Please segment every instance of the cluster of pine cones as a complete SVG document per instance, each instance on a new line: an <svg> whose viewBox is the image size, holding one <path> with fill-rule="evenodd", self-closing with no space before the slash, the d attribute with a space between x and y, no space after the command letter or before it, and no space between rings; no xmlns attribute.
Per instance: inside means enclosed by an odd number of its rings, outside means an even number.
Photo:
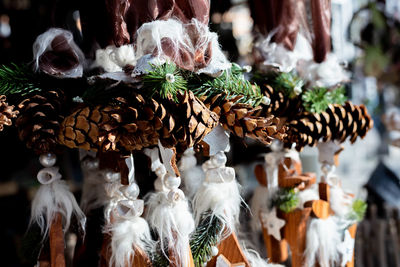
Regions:
<svg viewBox="0 0 400 267"><path fill-rule="evenodd" d="M19 114L15 122L18 129L20 139L39 154L57 150L62 145L72 148L81 148L87 150L128 152L156 145L160 142L166 147L175 147L180 155L185 149L197 145L218 123L238 137L249 137L260 141L265 144L270 144L273 139L283 140L288 148L296 143L296 149L300 150L307 145L314 146L320 141L336 140L342 142L348 138L353 143L358 136L364 137L368 130L372 128L373 122L363 105L357 106L348 101L343 105L331 104L327 110L319 114L304 111L300 100L286 97L282 92L265 85L262 89L263 94L272 100L269 105L260 104L257 108L240 102L240 97L230 98L223 94L199 98L189 91L178 95L178 103L168 99L146 98L136 92L129 97L118 97L109 105L86 106L78 105L71 114L66 108L66 100L62 91L47 91L29 95L18 105L16 110L5 102L5 97L0 97L0 130Z"/></svg>

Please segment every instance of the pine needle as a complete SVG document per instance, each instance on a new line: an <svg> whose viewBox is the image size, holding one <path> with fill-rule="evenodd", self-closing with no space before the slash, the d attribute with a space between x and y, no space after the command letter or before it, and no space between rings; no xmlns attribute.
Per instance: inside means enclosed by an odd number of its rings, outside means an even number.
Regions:
<svg viewBox="0 0 400 267"><path fill-rule="evenodd" d="M6 66L4 65L0 67L0 95L5 95L18 94L25 95L30 93L34 91L41 91L41 89L34 73L27 65L17 65L12 62L11 66Z"/></svg>
<svg viewBox="0 0 400 267"><path fill-rule="evenodd" d="M345 92L343 87L337 88L339 89L329 90L324 87L315 88L307 91L302 95L303 105L306 110L313 113L320 113L324 111L328 108L329 104L343 104L346 100Z"/></svg>
<svg viewBox="0 0 400 267"><path fill-rule="evenodd" d="M231 69L225 70L220 76L215 78L202 74L203 75L189 74L188 77L188 89L192 91L197 96L207 96L207 98L223 93L229 99L239 96L244 96L238 102L250 104L257 107L261 101L262 95L259 87L246 80L243 73L247 72L237 64L233 63Z"/></svg>
<svg viewBox="0 0 400 267"><path fill-rule="evenodd" d="M174 63L166 63L161 65L151 65L152 69L149 73L146 74L142 77L143 81L144 89L150 91L150 97L157 95L164 99L170 98L177 102L177 95L176 97L178 91L185 91L186 89L187 82L182 76L179 70Z"/></svg>
<svg viewBox="0 0 400 267"><path fill-rule="evenodd" d="M281 188L273 198L271 202L271 206L279 208L281 210L286 213L293 211L296 207L299 201L299 199L294 189L292 188L289 189L285 188Z"/></svg>
<svg viewBox="0 0 400 267"><path fill-rule="evenodd" d="M204 263L210 260L212 256L212 247L217 245L221 237L222 230L223 224L221 220L217 217L210 214L212 213L207 213L203 215L203 218L199 225L193 234L190 241L190 245L193 257L194 263L196 267L202 267Z"/></svg>
<svg viewBox="0 0 400 267"><path fill-rule="evenodd" d="M284 94L290 98L294 98L298 96L301 93L304 86L304 81L299 77L291 73L280 73L274 78L272 86L275 88L282 91Z"/></svg>

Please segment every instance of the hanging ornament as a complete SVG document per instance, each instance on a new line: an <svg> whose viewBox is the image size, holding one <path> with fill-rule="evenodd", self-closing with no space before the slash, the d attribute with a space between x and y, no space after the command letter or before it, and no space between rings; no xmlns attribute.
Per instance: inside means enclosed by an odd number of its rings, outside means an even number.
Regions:
<svg viewBox="0 0 400 267"><path fill-rule="evenodd" d="M192 261L191 253L189 245L189 236L194 229L194 223L192 215L190 212L188 202L182 190L178 188L181 183L175 161L175 153L172 149L164 148L160 142L158 148L149 149L145 149L144 152L151 160L151 170L158 176L154 184L156 192L149 195L146 202L147 207L146 218L150 225L158 234L160 241L161 249L164 255L168 255L173 266L189 266Z"/></svg>
<svg viewBox="0 0 400 267"><path fill-rule="evenodd" d="M70 225L72 215L76 216L78 222L83 231L85 228L86 217L79 207L73 195L69 190L68 186L65 181L61 180L62 176L59 172L59 168L54 166L56 162L56 156L51 153L40 155L40 163L45 167L39 171L37 175L37 179L41 185L34 198L32 203L30 225L36 224L40 227L44 240L47 236L52 223L58 215L62 217L64 233L66 232Z"/></svg>

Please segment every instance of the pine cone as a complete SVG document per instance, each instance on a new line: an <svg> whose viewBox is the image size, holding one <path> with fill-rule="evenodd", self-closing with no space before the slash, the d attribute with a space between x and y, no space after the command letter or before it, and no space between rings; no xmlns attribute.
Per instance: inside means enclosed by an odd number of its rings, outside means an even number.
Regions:
<svg viewBox="0 0 400 267"><path fill-rule="evenodd" d="M44 91L44 92L33 94L21 102L18 106L20 114L16 121L16 126L18 127L19 137L23 142L25 142L28 148L32 148L36 153L40 154L55 151L57 146L57 141L56 139L61 122L63 118L62 113L65 99L62 91Z"/></svg>
<svg viewBox="0 0 400 267"><path fill-rule="evenodd" d="M13 105L9 105L6 101L6 96L4 95L0 95L0 131L3 131L4 127L4 125L9 126L13 125L12 124L12 119L17 117L18 111L16 110L14 110L14 106Z"/></svg>
<svg viewBox="0 0 400 267"><path fill-rule="evenodd" d="M299 114L302 110L302 103L299 97L291 98L285 95L283 91L273 89L270 85L265 84L260 87L262 94L267 97L271 100L269 105L265 105L261 104L262 110L256 115L261 116L265 116L270 114L280 118L292 118Z"/></svg>
<svg viewBox="0 0 400 267"><path fill-rule="evenodd" d="M276 117L270 114L264 117L255 115L261 112L261 107L254 108L250 105L236 102L242 97L239 96L228 100L224 94L219 94L212 97L204 99L204 104L218 115L220 116L220 122L226 130L230 130L234 134L242 138L246 136L260 141L265 144L270 144L274 138L281 140L285 137L285 133L286 127L280 125L280 120Z"/></svg>
<svg viewBox="0 0 400 267"><path fill-rule="evenodd" d="M87 107L81 108L77 110L63 120L61 124L59 133L58 138L59 143L66 146L70 148L81 148L86 150L90 150L97 151L98 147L99 127L98 125L110 120L110 118L107 114L103 112L103 106L97 106L93 108Z"/></svg>
<svg viewBox="0 0 400 267"><path fill-rule="evenodd" d="M336 140L343 143L349 136L351 143L354 143L359 135L362 139L373 126L373 122L364 105L357 106L348 101L344 105L334 104L329 106L327 110L319 114L315 113L304 112L298 117L290 122L289 125L288 138L286 142L289 147L292 143L296 143L296 149L300 150L307 145L314 146L321 140L324 142L332 140Z"/></svg>
<svg viewBox="0 0 400 267"><path fill-rule="evenodd" d="M63 122L59 137L60 142L71 148L77 147L89 150L116 151L126 151L141 150L146 147L157 145L159 139L165 147L177 147L178 154L201 141L216 125L218 121L218 116L205 107L190 91L178 96L180 100L178 104L168 100L145 99L139 94L129 98L117 98L115 105L103 107L99 106L92 109L88 107L80 109L69 116Z"/></svg>

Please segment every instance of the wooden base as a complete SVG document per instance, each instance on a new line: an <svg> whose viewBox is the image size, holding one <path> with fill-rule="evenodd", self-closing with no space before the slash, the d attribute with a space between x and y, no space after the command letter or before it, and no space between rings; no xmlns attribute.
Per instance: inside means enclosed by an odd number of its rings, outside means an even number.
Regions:
<svg viewBox="0 0 400 267"><path fill-rule="evenodd" d="M282 238L282 240L281 241L277 240L272 236L268 234L268 230L267 229L263 227L263 236L267 251L267 255L270 261L276 263L281 263L287 260L288 256L288 250L287 241Z"/></svg>
<svg viewBox="0 0 400 267"><path fill-rule="evenodd" d="M231 264L235 264L233 266L238 263L244 263L246 267L251 267L249 262L248 261L241 248L236 235L235 233L231 233L227 238L221 241L217 247L218 247L218 253L219 254L214 257L207 263L207 267L215 267L217 259L218 256L223 255L228 259Z"/></svg>

